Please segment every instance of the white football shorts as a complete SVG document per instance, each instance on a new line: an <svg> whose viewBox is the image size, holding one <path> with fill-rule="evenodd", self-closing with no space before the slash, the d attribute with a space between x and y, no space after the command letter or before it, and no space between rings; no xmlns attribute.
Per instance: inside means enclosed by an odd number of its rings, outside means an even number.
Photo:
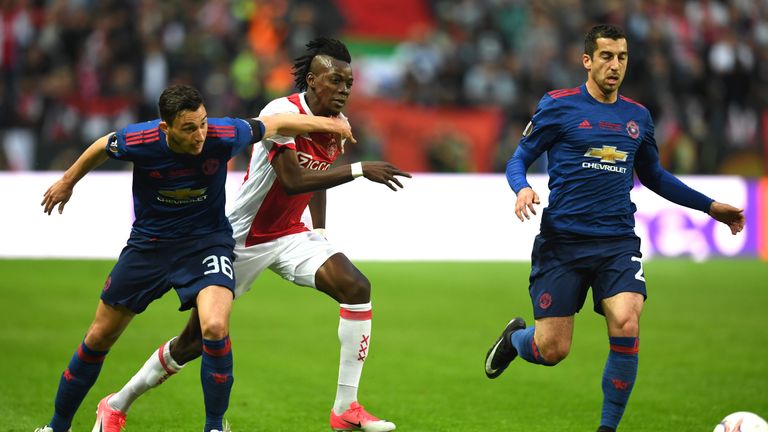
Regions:
<svg viewBox="0 0 768 432"><path fill-rule="evenodd" d="M235 255L234 269L236 281L235 298L239 297L248 291L253 283L264 269L268 268L285 279L298 285L316 288L315 281L315 275L318 269L333 255L341 251L320 235L310 231L288 235L266 243L245 247L244 240L237 241L234 251Z"/></svg>

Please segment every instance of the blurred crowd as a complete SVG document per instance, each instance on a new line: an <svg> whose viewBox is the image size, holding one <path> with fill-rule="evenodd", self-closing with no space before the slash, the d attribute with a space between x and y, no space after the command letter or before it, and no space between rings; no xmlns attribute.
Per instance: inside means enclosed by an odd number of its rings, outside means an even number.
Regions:
<svg viewBox="0 0 768 432"><path fill-rule="evenodd" d="M352 52L357 84L352 97L389 98L424 106L475 107L493 105L499 107L503 119L492 169L502 171L540 97L548 90L578 86L586 77L582 66L583 34L592 24L604 22L621 25L628 34L630 62L622 93L643 103L653 114L663 164L678 174L730 173L752 176L767 175L768 132L768 0L425 0L432 22L413 25L401 40L389 42L391 49L366 55L365 47ZM202 89L210 115L255 116L267 101L293 91L291 64L311 38L322 35L350 40L353 36L344 33L344 15L333 0L0 0L0 170L64 170L91 141L125 123L155 118L157 97L166 85L184 82ZM473 144L459 138L445 139L425 147L432 171L471 171L465 159ZM351 151L376 156L386 144L369 125L353 123L362 143Z"/></svg>

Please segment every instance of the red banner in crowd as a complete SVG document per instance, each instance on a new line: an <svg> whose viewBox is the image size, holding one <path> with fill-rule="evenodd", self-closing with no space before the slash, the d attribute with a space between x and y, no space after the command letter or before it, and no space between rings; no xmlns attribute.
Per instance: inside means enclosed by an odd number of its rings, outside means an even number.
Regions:
<svg viewBox="0 0 768 432"><path fill-rule="evenodd" d="M432 26L432 16L428 6L424 0L335 0L337 6L346 19L345 34L365 38L399 40L406 39L411 29L415 27Z"/></svg>
<svg viewBox="0 0 768 432"><path fill-rule="evenodd" d="M383 157L403 170L412 172L451 171L490 172L502 121L501 109L495 107L467 109L449 108L433 108L411 105L388 100L356 98L352 99L350 108L347 112L355 128L362 128L378 136L382 141L382 151Z"/></svg>

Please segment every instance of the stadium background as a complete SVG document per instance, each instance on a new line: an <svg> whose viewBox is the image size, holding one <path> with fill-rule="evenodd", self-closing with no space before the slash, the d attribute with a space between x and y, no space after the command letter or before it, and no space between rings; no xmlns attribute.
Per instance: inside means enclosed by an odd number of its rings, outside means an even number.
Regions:
<svg viewBox="0 0 768 432"><path fill-rule="evenodd" d="M600 403L599 378L607 350L603 322L587 308L579 317L572 356L556 369L543 369L516 362L500 381L486 381L479 368L487 346L512 314L531 318L526 286L530 245L538 223L516 224L511 211L512 195L500 174L540 96L549 89L571 87L585 81L580 61L583 32L596 21L621 24L629 34L631 61L622 93L643 103L653 112L663 165L708 195L746 208L748 225L742 236L732 238L701 214L671 206L638 185L633 194L646 256L682 257L649 260L645 265L651 298L645 311L640 375L622 429L636 431L709 431L726 413L745 409L768 416L768 318L768 266L758 258L768 256L768 1L611 0L607 1L435 0L193 1L0 0L0 189L4 195L0 239L0 317L3 379L0 388L0 418L6 419L3 431L30 431L48 418L58 376L88 323L103 280L126 237L131 218L130 167L110 161L80 183L63 216L43 217L38 206L42 192L95 138L123 124L156 116L156 99L164 86L183 81L202 89L210 115L253 116L269 100L292 91L291 63L311 37L326 35L342 38L351 48L356 81L348 113L360 144L348 148L347 160L385 159L418 174L396 195L361 180L329 191L329 236L353 257L374 284L375 340L361 390L362 402L410 431L588 430L596 424ZM335 374L335 314L333 302L266 275L233 315L237 381L229 416L238 431L324 430ZM125 381L155 347L184 323L173 295L168 295L137 319L115 348L74 422L77 430L89 430L96 401ZM202 406L196 367L149 394L133 408L128 430L188 430L199 427ZM248 158L245 154L232 163L229 188L236 187ZM545 192L545 175L532 177L540 192ZM531 172L544 173L545 161L538 161Z"/></svg>
<svg viewBox="0 0 768 432"><path fill-rule="evenodd" d="M356 80L349 113L361 142L348 157L384 157L410 171L457 172L501 172L540 96L551 89L571 87L585 80L580 59L585 29L597 21L622 25L628 33L631 61L622 92L649 107L655 120L657 137L665 166L676 174L735 174L755 177L766 174L768 138L768 6L765 1L612 0L608 1L545 0L532 2L515 0L368 0L268 1L238 0L182 1L132 0L3 0L0 4L0 143L0 170L53 170L66 168L86 145L105 131L128 122L156 117L156 100L165 85L182 81L202 88L211 115L254 116L267 101L292 91L291 63L310 38L320 35L341 37L352 49Z"/></svg>

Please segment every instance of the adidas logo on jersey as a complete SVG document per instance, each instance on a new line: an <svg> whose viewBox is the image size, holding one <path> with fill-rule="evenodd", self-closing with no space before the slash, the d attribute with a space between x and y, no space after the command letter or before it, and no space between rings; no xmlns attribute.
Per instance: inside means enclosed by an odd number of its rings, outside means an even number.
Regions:
<svg viewBox="0 0 768 432"><path fill-rule="evenodd" d="M587 119L585 119L579 124L578 128L583 129L592 129L592 127L590 123L589 123Z"/></svg>

